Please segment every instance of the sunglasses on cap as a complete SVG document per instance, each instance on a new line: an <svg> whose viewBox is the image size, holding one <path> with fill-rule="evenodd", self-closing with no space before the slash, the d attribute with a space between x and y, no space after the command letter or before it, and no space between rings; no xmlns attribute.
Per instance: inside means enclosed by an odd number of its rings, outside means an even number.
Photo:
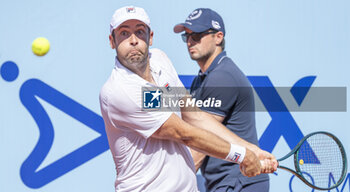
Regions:
<svg viewBox="0 0 350 192"><path fill-rule="evenodd" d="M195 32L189 33L185 33L181 34L182 39L186 44L187 42L189 37L191 37L194 42L198 42L202 39L201 38L208 34L214 34L218 32L219 31L214 30L210 30L208 31L201 32L197 33Z"/></svg>

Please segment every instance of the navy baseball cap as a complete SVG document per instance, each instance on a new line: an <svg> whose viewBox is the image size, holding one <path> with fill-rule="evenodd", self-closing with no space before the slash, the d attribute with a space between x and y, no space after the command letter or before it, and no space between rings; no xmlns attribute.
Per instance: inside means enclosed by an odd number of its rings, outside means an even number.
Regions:
<svg viewBox="0 0 350 192"><path fill-rule="evenodd" d="M189 15L184 23L177 24L174 28L174 33L179 33L183 31L187 28L196 33L203 32L207 30L212 29L219 31L222 31L225 36L225 30L224 23L220 15L214 11L208 8L199 8L197 9L196 9Z"/></svg>

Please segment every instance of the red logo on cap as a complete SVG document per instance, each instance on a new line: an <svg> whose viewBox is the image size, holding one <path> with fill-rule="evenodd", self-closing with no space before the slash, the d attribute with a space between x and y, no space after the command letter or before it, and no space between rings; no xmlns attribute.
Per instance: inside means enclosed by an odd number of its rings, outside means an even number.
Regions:
<svg viewBox="0 0 350 192"><path fill-rule="evenodd" d="M133 7L126 8L127 12L130 13L134 13L135 12L135 8L134 7Z"/></svg>

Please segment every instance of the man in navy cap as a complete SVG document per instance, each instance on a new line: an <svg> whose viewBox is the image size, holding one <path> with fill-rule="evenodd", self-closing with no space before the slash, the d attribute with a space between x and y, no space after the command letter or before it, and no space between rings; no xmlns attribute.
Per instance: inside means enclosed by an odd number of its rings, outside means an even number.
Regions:
<svg viewBox="0 0 350 192"><path fill-rule="evenodd" d="M187 46L191 59L197 61L200 68L199 74L192 83L191 88L191 94L197 99L204 100L208 98L214 98L222 101L221 107L209 107L201 109L211 114L215 119L223 124L230 130L243 139L253 144L257 147L258 143L255 121L254 100L251 86L247 78L237 66L226 54L224 50L225 46L225 28L224 23L220 15L211 9L202 8L198 8L189 15L184 23L180 23L174 27L174 33L184 32L181 36ZM207 191L218 191L264 192L269 190L269 179L268 175L264 174L249 178L242 175L238 164L231 163L193 151L193 157L197 170L200 166L203 175L206 181L206 187ZM266 152L267 155L272 155Z"/></svg>

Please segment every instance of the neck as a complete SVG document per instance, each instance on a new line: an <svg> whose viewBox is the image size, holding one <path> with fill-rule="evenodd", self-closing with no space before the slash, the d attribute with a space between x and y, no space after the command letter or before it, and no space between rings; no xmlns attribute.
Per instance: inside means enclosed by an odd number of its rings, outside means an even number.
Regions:
<svg viewBox="0 0 350 192"><path fill-rule="evenodd" d="M147 64L146 62L145 67L143 71L141 72L140 70L140 73L135 73L137 74L142 78L151 83L156 84L151 73L149 59L147 59Z"/></svg>
<svg viewBox="0 0 350 192"><path fill-rule="evenodd" d="M146 63L143 64L136 68L133 72L140 76L142 78L151 83L156 84L151 73L150 64L149 59L147 59Z"/></svg>
<svg viewBox="0 0 350 192"><path fill-rule="evenodd" d="M154 81L151 73L150 66L149 58L146 59L146 60L140 63L135 64L131 65L126 65L122 63L121 64L142 78L151 83L155 84L155 81Z"/></svg>
<svg viewBox="0 0 350 192"><path fill-rule="evenodd" d="M210 66L214 60L222 51L221 49L217 48L216 48L214 52L211 55L207 55L209 56L199 60L197 60L197 62L199 66L202 73L204 73Z"/></svg>

